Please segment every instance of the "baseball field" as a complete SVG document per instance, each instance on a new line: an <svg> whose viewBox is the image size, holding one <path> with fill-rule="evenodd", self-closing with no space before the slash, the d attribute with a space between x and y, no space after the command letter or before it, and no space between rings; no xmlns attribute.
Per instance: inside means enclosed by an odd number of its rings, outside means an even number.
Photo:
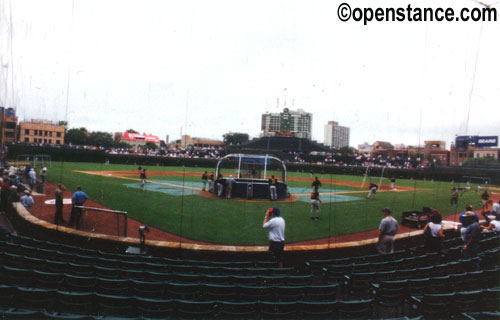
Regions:
<svg viewBox="0 0 500 320"><path fill-rule="evenodd" d="M467 204L472 204L475 210L481 207L480 195L476 192L478 186L472 183L470 191L461 192L457 205L450 206L451 188L455 186L464 186L457 183L401 179L396 178L396 189L390 188L390 177L368 177L349 175L317 175L323 184L319 191L323 202L319 220L310 220L310 194L312 179L310 173L288 172L288 188L293 197L284 201L218 199L202 190L201 175L203 171L214 171L214 168L143 166L148 172L147 181L144 192L140 186L138 165L110 165L90 163L53 162L47 173L47 181L54 184L63 183L70 192L80 185L92 200L109 208L128 212L128 216L141 222L179 236L194 240L212 243L242 245L259 245L267 243L267 232L261 228L265 210L270 207L279 207L286 222L286 242L297 242L326 238L376 229L382 217L381 208L390 207L396 219L401 220L401 212L409 210L420 210L426 206L436 208L445 216L457 213ZM375 200L366 198L370 181L381 185Z"/></svg>

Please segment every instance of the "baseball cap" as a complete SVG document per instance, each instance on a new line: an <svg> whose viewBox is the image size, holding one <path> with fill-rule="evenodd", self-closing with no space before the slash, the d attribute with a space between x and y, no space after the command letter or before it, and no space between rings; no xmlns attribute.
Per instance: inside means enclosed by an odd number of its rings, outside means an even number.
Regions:
<svg viewBox="0 0 500 320"><path fill-rule="evenodd" d="M271 208L273 214L277 216L281 215L280 214L280 209L276 207L272 207L274 208Z"/></svg>
<svg viewBox="0 0 500 320"><path fill-rule="evenodd" d="M390 214L391 214L391 209L387 207L384 208L380 211L385 212L386 212Z"/></svg>
<svg viewBox="0 0 500 320"><path fill-rule="evenodd" d="M465 211L464 217L471 217L475 216L475 213L472 211L467 211L466 213Z"/></svg>

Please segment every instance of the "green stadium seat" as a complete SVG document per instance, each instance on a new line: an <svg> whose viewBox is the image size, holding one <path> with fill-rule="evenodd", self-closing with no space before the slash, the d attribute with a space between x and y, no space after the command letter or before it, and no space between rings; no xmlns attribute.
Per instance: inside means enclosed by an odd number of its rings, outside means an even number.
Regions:
<svg viewBox="0 0 500 320"><path fill-rule="evenodd" d="M454 301L455 293L439 294L425 294L420 298L412 296L410 300L411 301L413 310L417 310L419 314L423 315L424 318L435 319L445 319L451 318L451 315L455 313L454 305Z"/></svg>
<svg viewBox="0 0 500 320"><path fill-rule="evenodd" d="M261 301L272 300L273 298L273 293L270 289L269 287L263 286L254 286L242 285L244 286L239 286L239 290L240 296L241 301Z"/></svg>
<svg viewBox="0 0 500 320"><path fill-rule="evenodd" d="M337 314L338 304L336 301L309 301L311 302L303 301L297 301L298 319L333 319L337 318Z"/></svg>
<svg viewBox="0 0 500 320"><path fill-rule="evenodd" d="M481 302L483 295L481 289L476 291L466 291L456 292L454 299L454 307L457 312L468 312L481 311Z"/></svg>
<svg viewBox="0 0 500 320"><path fill-rule="evenodd" d="M219 318L222 319L256 319L258 314L257 301L245 302L240 302L218 301L219 314Z"/></svg>
<svg viewBox="0 0 500 320"><path fill-rule="evenodd" d="M208 284L202 284L201 286L202 296L207 300L211 300L230 301L235 302L233 301L239 301L238 286L232 285Z"/></svg>
<svg viewBox="0 0 500 320"><path fill-rule="evenodd" d="M367 299L365 300L342 301L338 301L338 315L340 319L365 319L373 317L373 309L374 299Z"/></svg>
<svg viewBox="0 0 500 320"><path fill-rule="evenodd" d="M112 279L96 277L96 287L95 289L98 294L125 296L130 294L129 289L131 284L129 280L125 279Z"/></svg>
<svg viewBox="0 0 500 320"><path fill-rule="evenodd" d="M94 297L94 293L87 292L83 293L79 292L70 292L58 290L56 294L54 310L64 314L77 314L90 315L94 313L93 305Z"/></svg>
<svg viewBox="0 0 500 320"><path fill-rule="evenodd" d="M33 272L31 269L19 268L4 266L2 271L3 275L4 284L11 285L28 287L33 284Z"/></svg>
<svg viewBox="0 0 500 320"><path fill-rule="evenodd" d="M134 280L130 280L130 291L131 295L138 297L149 298L156 298L161 299L164 295L166 283L163 281L148 281Z"/></svg>
<svg viewBox="0 0 500 320"><path fill-rule="evenodd" d="M59 273L45 272L37 270L33 270L33 275L36 282L36 286L37 288L48 289L60 289L61 286L64 280L64 275L63 273Z"/></svg>
<svg viewBox="0 0 500 320"><path fill-rule="evenodd" d="M106 316L121 317L135 317L140 315L138 311L135 307L135 301L134 297L126 296L108 295L96 293L94 302L95 314L100 315Z"/></svg>
<svg viewBox="0 0 500 320"><path fill-rule="evenodd" d="M171 282L166 284L166 298L173 299L194 300L200 297L200 290L201 288L199 284L195 283L189 283L191 284L183 283L175 283Z"/></svg>
<svg viewBox="0 0 500 320"><path fill-rule="evenodd" d="M15 293L15 299L13 302L15 307L19 309L39 310L52 310L56 295L56 290L47 290L35 288L28 288L18 287Z"/></svg>
<svg viewBox="0 0 500 320"><path fill-rule="evenodd" d="M216 302L212 301L204 301L182 300L176 301L175 319L213 319L218 310Z"/></svg>
<svg viewBox="0 0 500 320"><path fill-rule="evenodd" d="M274 301L287 302L292 302L297 301L304 300L305 296L305 286L275 286L268 289L273 292L274 298L273 296Z"/></svg>
<svg viewBox="0 0 500 320"><path fill-rule="evenodd" d="M335 301L339 290L340 286L337 282L332 284L316 285L310 285L304 286L305 297L304 300L309 301L315 301L319 302L326 301Z"/></svg>
<svg viewBox="0 0 500 320"><path fill-rule="evenodd" d="M260 318L265 319L292 319L296 318L297 314L297 308L298 304L294 301L295 302L273 302L259 301L258 306L259 310Z"/></svg>
<svg viewBox="0 0 500 320"><path fill-rule="evenodd" d="M96 277L85 277L75 276L68 274L64 274L64 280L62 285L65 291L74 292L95 292L96 284Z"/></svg>
<svg viewBox="0 0 500 320"><path fill-rule="evenodd" d="M144 318L151 319L167 319L173 315L176 308L176 301L171 299L158 299L139 297L135 297L135 303L134 308L136 308L139 315Z"/></svg>

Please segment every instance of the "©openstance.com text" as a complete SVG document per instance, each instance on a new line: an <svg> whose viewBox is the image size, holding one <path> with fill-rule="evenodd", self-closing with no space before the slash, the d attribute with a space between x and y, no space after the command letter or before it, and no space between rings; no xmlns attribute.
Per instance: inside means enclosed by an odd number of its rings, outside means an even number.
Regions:
<svg viewBox="0 0 500 320"><path fill-rule="evenodd" d="M337 12L339 19L345 22L351 20L358 22L362 22L366 25L371 22L430 22L434 21L443 22L461 21L465 22L492 21L497 21L497 9L492 7L484 6L472 8L463 8L457 11L453 8L435 8L425 7L427 8L413 7L410 3L405 7L392 7L384 8L380 7L374 8L366 7L362 8L358 7L352 7L348 3L343 3L339 5Z"/></svg>

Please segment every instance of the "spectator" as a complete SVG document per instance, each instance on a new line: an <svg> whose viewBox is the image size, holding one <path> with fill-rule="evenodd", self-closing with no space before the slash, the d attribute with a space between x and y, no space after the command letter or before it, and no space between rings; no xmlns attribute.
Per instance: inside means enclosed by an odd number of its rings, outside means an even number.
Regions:
<svg viewBox="0 0 500 320"><path fill-rule="evenodd" d="M30 212L32 207L34 204L34 200L30 193L30 191L26 190L24 192L25 194L21 197L20 201L26 209Z"/></svg>
<svg viewBox="0 0 500 320"><path fill-rule="evenodd" d="M475 219L475 213L471 211L468 211L464 214L464 218L468 224L465 233L465 245L463 248L465 258L468 259L476 257L478 252L481 236L481 229L478 222Z"/></svg>
<svg viewBox="0 0 500 320"><path fill-rule="evenodd" d="M495 216L496 218L496 220L500 220L500 201L497 202L492 205L491 214Z"/></svg>
<svg viewBox="0 0 500 320"><path fill-rule="evenodd" d="M442 222L442 216L438 213L433 213L430 218L431 222L426 225L424 229L425 240L425 244L426 252L438 252L440 251L443 238L445 237Z"/></svg>
<svg viewBox="0 0 500 320"><path fill-rule="evenodd" d="M45 184L46 178L47 168L45 166L41 169L40 173L41 183L44 184Z"/></svg>
<svg viewBox="0 0 500 320"><path fill-rule="evenodd" d="M382 209L384 217L381 221L379 228L379 237L377 247L378 252L382 254L389 254L393 253L394 249L394 237L397 232L399 228L399 225L396 219L391 216L391 212L390 208L386 208Z"/></svg>
<svg viewBox="0 0 500 320"><path fill-rule="evenodd" d="M0 178L0 211L5 212L7 208L8 200L11 189L7 182L5 182L3 178Z"/></svg>
<svg viewBox="0 0 500 320"><path fill-rule="evenodd" d="M86 193L82 191L80 186L78 186L75 193L73 194L72 199L72 205L73 205L71 213L69 225L67 226L71 227L75 226L77 228L75 229L80 229L80 225L82 212L82 208L77 208L77 206L83 206L88 197Z"/></svg>
<svg viewBox="0 0 500 320"><path fill-rule="evenodd" d="M481 226L480 225L481 229L495 232L500 232L500 221L496 220L491 220L489 224L490 225L485 226Z"/></svg>
<svg viewBox="0 0 500 320"><path fill-rule="evenodd" d="M35 168L31 168L29 174L29 181L30 189L33 190L34 190L35 187L37 182L36 173L34 169Z"/></svg>
<svg viewBox="0 0 500 320"><path fill-rule="evenodd" d="M472 207L471 205L467 205L464 211L460 213L459 218L460 224L461 222L461 227L460 231L462 239L465 243L465 235L466 229L469 225L468 221L465 217L465 213L468 212L472 212ZM473 212L474 216L474 220L477 222L479 222L479 218L477 214Z"/></svg>
<svg viewBox="0 0 500 320"><path fill-rule="evenodd" d="M283 254L285 243L285 220L280 216L280 212L279 208L275 207L267 210L265 216L262 227L269 230L268 238L270 243L269 250L273 255L276 260L279 267L282 268L283 266Z"/></svg>

